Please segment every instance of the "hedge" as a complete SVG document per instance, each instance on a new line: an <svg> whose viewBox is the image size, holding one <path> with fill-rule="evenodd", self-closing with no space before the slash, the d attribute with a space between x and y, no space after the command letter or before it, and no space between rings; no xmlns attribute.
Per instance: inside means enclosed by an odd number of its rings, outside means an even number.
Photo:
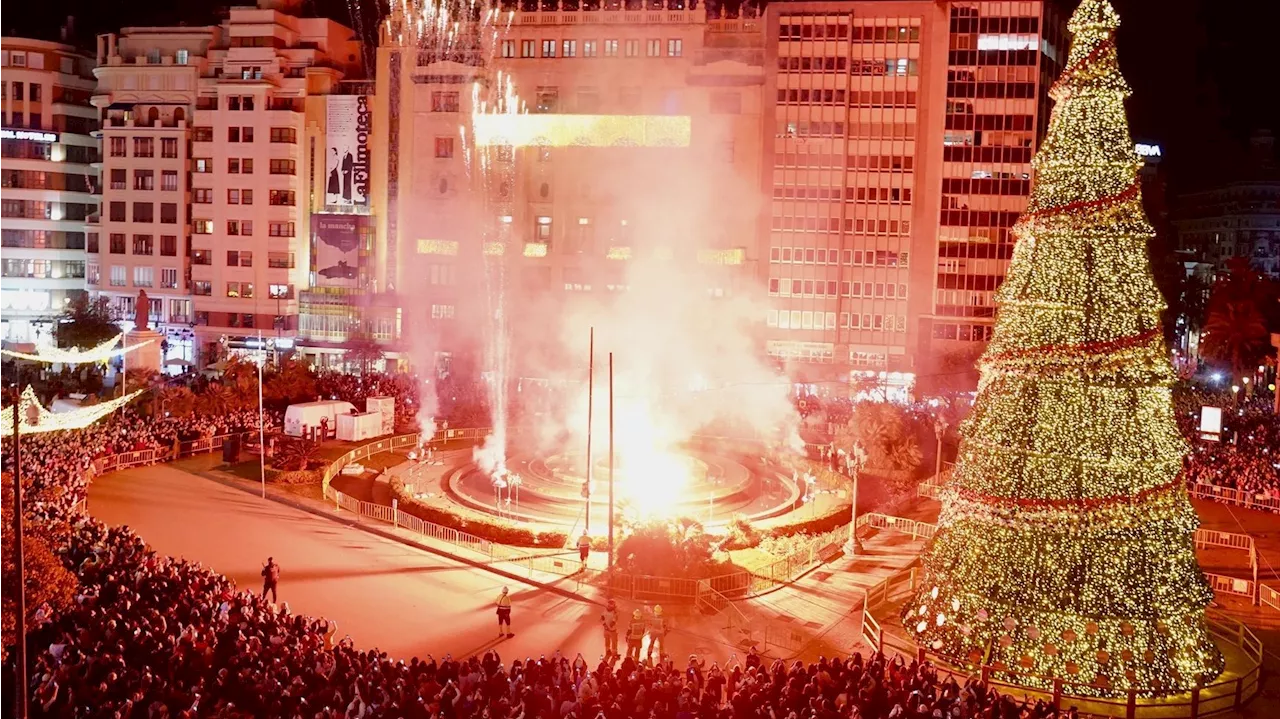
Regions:
<svg viewBox="0 0 1280 719"><path fill-rule="evenodd" d="M398 509L425 521L458 530L489 541L510 546L537 548L565 548L568 540L567 533L559 531L537 532L492 521L464 517L450 510L422 503L405 491L403 482L399 477L391 479L390 488L393 496L398 502Z"/></svg>

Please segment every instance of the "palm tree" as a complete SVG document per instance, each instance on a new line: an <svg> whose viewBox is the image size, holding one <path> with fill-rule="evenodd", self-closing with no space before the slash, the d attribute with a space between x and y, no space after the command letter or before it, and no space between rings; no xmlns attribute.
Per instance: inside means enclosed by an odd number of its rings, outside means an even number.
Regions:
<svg viewBox="0 0 1280 719"><path fill-rule="evenodd" d="M1210 311L1202 335L1200 350L1206 357L1230 366L1233 376L1238 376L1255 366L1268 354L1270 343L1264 316L1259 306L1254 302L1242 299L1217 303Z"/></svg>

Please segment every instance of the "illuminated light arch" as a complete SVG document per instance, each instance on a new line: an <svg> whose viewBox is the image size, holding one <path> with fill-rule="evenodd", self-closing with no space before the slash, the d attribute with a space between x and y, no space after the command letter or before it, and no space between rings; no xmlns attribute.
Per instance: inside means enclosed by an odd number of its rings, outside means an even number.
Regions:
<svg viewBox="0 0 1280 719"><path fill-rule="evenodd" d="M77 348L65 349L54 347L38 347L35 355L7 350L0 350L5 355L26 360L45 363L86 364L104 362L113 357L122 355L147 345L155 340L150 340L133 345L112 349L125 337L121 334L95 347L83 350Z"/></svg>
<svg viewBox="0 0 1280 719"><path fill-rule="evenodd" d="M0 411L0 436L7 437L14 433L14 409L22 413L18 417L26 417L33 407L36 419L34 423L22 423L21 434L31 434L84 428L127 404L143 391L136 391L122 397L98 404L67 412L54 413L47 410L40 404L32 387L28 386L23 392L18 403Z"/></svg>

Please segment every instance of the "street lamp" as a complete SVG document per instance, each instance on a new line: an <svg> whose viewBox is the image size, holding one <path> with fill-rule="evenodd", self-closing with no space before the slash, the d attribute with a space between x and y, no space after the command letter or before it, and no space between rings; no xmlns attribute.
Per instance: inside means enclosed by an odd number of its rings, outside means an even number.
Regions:
<svg viewBox="0 0 1280 719"><path fill-rule="evenodd" d="M857 522L858 488L861 469L865 459L859 452L859 448L856 444L854 449L850 456L850 461L848 465L850 471L851 487L851 520L849 526L849 537L842 551L848 556L855 556L862 552L863 548L856 534Z"/></svg>
<svg viewBox="0 0 1280 719"><path fill-rule="evenodd" d="M1240 386L1233 384L1231 388L1233 395L1233 405L1238 406L1238 400L1239 396Z"/></svg>
<svg viewBox="0 0 1280 719"><path fill-rule="evenodd" d="M935 432L937 440L937 447L935 469L935 478L940 477L943 459L943 443L948 424L945 418L940 414L935 417Z"/></svg>

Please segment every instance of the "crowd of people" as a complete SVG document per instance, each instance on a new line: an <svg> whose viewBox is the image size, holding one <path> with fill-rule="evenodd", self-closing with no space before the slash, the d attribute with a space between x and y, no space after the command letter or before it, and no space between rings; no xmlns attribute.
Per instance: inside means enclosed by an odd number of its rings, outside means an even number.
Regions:
<svg viewBox="0 0 1280 719"><path fill-rule="evenodd" d="M787 664L749 653L740 663L732 656L724 666L694 656L682 667L669 657L612 657L592 665L571 650L506 662L492 650L482 657L396 659L374 649L356 648L333 621L300 616L198 563L157 555L128 527L110 528L73 508L85 492L84 470L94 458L113 453L168 447L176 442L257 427L257 413L244 412L216 418L152 419L126 410L92 429L24 436L24 485L64 489L56 496L33 490L27 508L32 521L56 523L65 542L56 551L78 582L74 602L64 613L42 613L29 635L29 688L34 716L105 717L420 717L424 719L568 719L691 719L696 716L723 719L969 717L999 718L1052 716L1049 706L1016 702L972 681L962 684L939 676L929 665L876 655Z"/></svg>
<svg viewBox="0 0 1280 719"><path fill-rule="evenodd" d="M1203 389L1179 388L1174 393L1174 410L1180 429L1191 445L1191 450L1184 458L1183 475L1187 482L1240 490L1259 497L1280 498L1280 416L1274 413L1271 396L1234 398L1227 390L1212 391ZM1206 438L1201 431L1201 408L1208 406L1223 409L1222 432L1215 438Z"/></svg>

